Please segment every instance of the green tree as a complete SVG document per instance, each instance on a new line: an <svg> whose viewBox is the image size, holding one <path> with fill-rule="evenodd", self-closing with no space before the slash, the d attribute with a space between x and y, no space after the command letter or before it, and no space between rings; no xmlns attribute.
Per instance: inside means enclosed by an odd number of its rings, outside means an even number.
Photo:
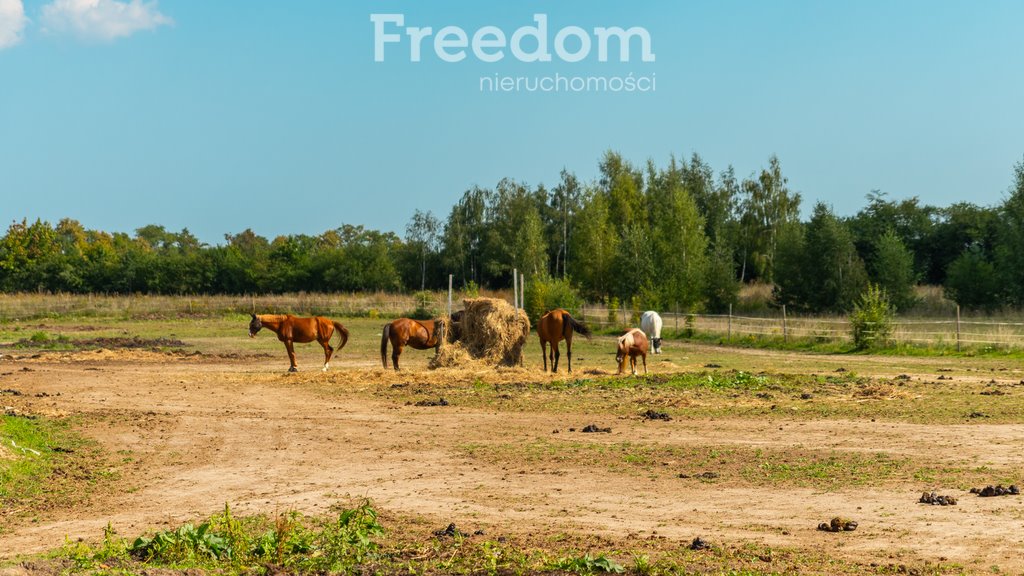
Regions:
<svg viewBox="0 0 1024 576"><path fill-rule="evenodd" d="M428 260L435 255L439 247L441 223L430 211L424 212L417 209L406 227L406 243L418 257L420 274L420 290L426 290L426 283Z"/></svg>
<svg viewBox="0 0 1024 576"><path fill-rule="evenodd" d="M785 271L776 275L776 298L779 304L789 304L814 312L831 312L849 311L857 298L867 286L867 276L862 262L853 243L852 236L843 222L834 215L829 207L820 202L815 205L812 217L804 229L803 242L787 248Z"/></svg>
<svg viewBox="0 0 1024 576"><path fill-rule="evenodd" d="M756 179L745 179L741 186L742 199L740 203L741 216L740 221L741 279L745 280L749 276L759 278L766 281L773 281L775 257L780 230L788 224L799 221L800 194L790 192L787 186L788 180L782 174L781 165L776 155L772 155L769 160L769 167L762 170Z"/></svg>
<svg viewBox="0 0 1024 576"><path fill-rule="evenodd" d="M944 288L945 296L964 308L992 312L1000 307L1000 295L1002 283L995 267L979 246L972 246L964 251L958 258L951 263L947 272Z"/></svg>
<svg viewBox="0 0 1024 576"><path fill-rule="evenodd" d="M891 228L885 232L877 241L874 252L875 256L872 265L871 277L874 283L884 291L893 307L898 311L904 311L913 306L916 301L914 293L917 277L914 271L914 258L912 252L905 246L900 238Z"/></svg>
<svg viewBox="0 0 1024 576"><path fill-rule="evenodd" d="M617 152L607 151L599 164L600 174L599 184L608 199L608 208L612 221L620 235L629 225L646 222L646 208L644 194L643 176L640 171L626 161Z"/></svg>
<svg viewBox="0 0 1024 576"><path fill-rule="evenodd" d="M676 170L673 163L667 170L651 174L648 179L648 196L652 210L650 215L651 227L651 243L653 247L653 262L645 269L642 281L656 298L654 302L648 302L646 306L663 308L675 304L687 310L697 307L703 298L706 279L708 242L705 233L705 223L689 186L708 186L705 176L710 177L710 168L704 176L687 180L687 170Z"/></svg>
<svg viewBox="0 0 1024 576"><path fill-rule="evenodd" d="M442 239L442 258L445 266L459 275L463 286L483 283L482 264L486 242L488 221L487 216L487 207L490 202L491 192L477 187L466 191L451 211L445 224Z"/></svg>
<svg viewBox="0 0 1024 576"><path fill-rule="evenodd" d="M998 237L995 258L1002 282L1006 289L1005 294L1008 302L1017 306L1024 306L1024 158L1014 166L1013 182L1008 196L999 210Z"/></svg>
<svg viewBox="0 0 1024 576"><path fill-rule="evenodd" d="M584 200L577 219L576 232L570 243L570 269L574 270L573 277L585 295L591 298L602 298L611 294L612 265L618 250L619 237L611 221L608 199L599 189L587 189L584 195Z"/></svg>
<svg viewBox="0 0 1024 576"><path fill-rule="evenodd" d="M551 190L549 209L549 222L545 225L549 232L547 236L550 254L549 258L553 261L552 275L566 279L569 271L568 266L570 240L574 227L576 215L580 208L583 190L575 174L563 169L560 174L560 183Z"/></svg>

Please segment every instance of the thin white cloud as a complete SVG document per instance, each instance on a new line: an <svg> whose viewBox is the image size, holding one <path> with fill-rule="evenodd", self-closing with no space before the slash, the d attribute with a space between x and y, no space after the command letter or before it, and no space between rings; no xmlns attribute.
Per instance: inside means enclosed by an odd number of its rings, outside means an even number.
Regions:
<svg viewBox="0 0 1024 576"><path fill-rule="evenodd" d="M20 42L22 37L22 32L28 20L25 15L22 0L0 0L0 49L8 48Z"/></svg>
<svg viewBox="0 0 1024 576"><path fill-rule="evenodd" d="M114 0L55 0L42 8L41 21L47 31L55 33L69 33L84 39L108 41L127 36L139 31L155 29L160 26L172 24L173 20L159 12L156 0L145 2L141 0L131 0L127 2Z"/></svg>

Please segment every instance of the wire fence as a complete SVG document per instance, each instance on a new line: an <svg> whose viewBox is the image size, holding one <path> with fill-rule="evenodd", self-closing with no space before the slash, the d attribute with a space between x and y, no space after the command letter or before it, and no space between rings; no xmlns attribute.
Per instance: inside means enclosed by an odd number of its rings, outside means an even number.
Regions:
<svg viewBox="0 0 1024 576"><path fill-rule="evenodd" d="M776 313L756 316L730 314L692 314L660 311L664 330L670 335L709 336L736 341L744 339L780 339L784 341L801 341L847 343L853 342L853 325L845 316L799 316L787 314L784 307ZM958 309L954 309L948 318L896 317L892 324L892 331L888 338L893 343L958 348L966 347L979 348L989 347L1011 349L1024 348L1024 322L1008 318L979 317L975 318L962 318ZM602 328L623 328L639 326L639 318L642 311L625 309L610 309L604 306L588 305L581 310L581 316L588 324ZM868 340L873 337L868 329Z"/></svg>
<svg viewBox="0 0 1024 576"><path fill-rule="evenodd" d="M447 292L428 292L409 294L378 293L306 293L259 295L183 295L177 296L94 294L0 293L0 322L69 316L129 317L134 318L217 315L222 314L274 313L391 318L408 315L418 309L433 314L443 314L447 308ZM852 325L845 316L805 316L788 314L782 309L760 315L720 314L692 314L669 311L660 312L667 335L710 336L726 340L757 339L847 343L852 341ZM1024 318L1004 317L961 317L958 310L952 310L948 317L896 317L889 339L898 344L983 348L1024 348ZM640 311L585 303L579 311L582 320L599 329L615 329L639 326ZM459 309L463 298L479 295L513 300L511 291L482 291L469 294L458 292L453 294L454 309Z"/></svg>

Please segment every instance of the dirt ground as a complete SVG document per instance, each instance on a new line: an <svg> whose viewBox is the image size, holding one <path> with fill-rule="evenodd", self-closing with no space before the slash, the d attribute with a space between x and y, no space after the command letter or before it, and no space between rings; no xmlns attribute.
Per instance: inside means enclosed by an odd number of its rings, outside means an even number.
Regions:
<svg viewBox="0 0 1024 576"><path fill-rule="evenodd" d="M338 499L368 497L381 508L434 521L504 533L598 533L617 543L655 535L684 545L697 536L716 543L754 543L828 552L831 556L863 563L961 563L969 571L1024 572L1024 501L1020 498L978 498L951 488L961 498L958 507L920 506L916 499L928 485L852 487L829 491L806 487L757 489L741 484L686 481L673 474L650 475L598 466L562 466L470 457L464 447L496 443L575 442L581 437L568 429L594 423L613 428L610 434L589 434L585 441L666 446L732 445L746 447L784 447L907 455L931 461L937 465L965 461L1020 468L1024 423L953 425L824 420L795 421L736 418L651 421L608 414L505 411L497 407L419 406L373 394L374 390L438 377L415 365L400 375L382 371L370 362L338 362L324 375L308 360L299 374L282 374L282 357L259 355L236 357L172 355L136 350L60 353L0 360L1 388L18 389L23 395L0 399L25 411L48 415L83 415L84 434L97 440L109 453L129 455L133 462L121 470L117 491L98 490L85 506L53 510L0 531L0 559L58 548L67 539L97 539L108 523L126 537L208 516L229 502L237 513L271 513L294 509L309 514L325 513ZM857 532L833 534L816 530L817 524L837 515L858 520ZM701 472L683 462L663 462L671 470Z"/></svg>

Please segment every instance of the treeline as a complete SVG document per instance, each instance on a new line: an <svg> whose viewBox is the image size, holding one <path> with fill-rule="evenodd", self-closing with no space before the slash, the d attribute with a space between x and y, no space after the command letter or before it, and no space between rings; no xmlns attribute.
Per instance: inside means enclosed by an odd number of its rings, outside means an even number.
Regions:
<svg viewBox="0 0 1024 576"><path fill-rule="evenodd" d="M515 268L537 283L549 279L567 282L588 300L615 299L638 307L718 312L735 302L743 282L773 283L775 303L810 312L847 311L870 283L882 287L899 310L913 306L917 283L943 285L948 296L965 307L990 310L1024 303L1024 161L1015 165L1008 195L1000 206L984 207L965 202L946 207L922 205L917 198L891 200L878 191L868 194L866 206L852 217L838 217L827 204L817 203L808 222L800 221L801 195L790 190L779 160L773 155L761 171L739 180L731 167L717 173L698 155L663 166L631 164L612 151L600 158L598 180L585 183L564 169L553 188L503 179L493 188L467 189L445 218L417 210L402 236L347 224L315 236L300 234L267 239L250 230L225 236L223 245L202 244L186 229L175 233L155 224L137 229L134 235L87 230L76 221L13 223L0 241L0 290L27 291L179 294L214 293L277 293L303 291L403 291L446 288L449 272L460 287L507 287Z"/></svg>

